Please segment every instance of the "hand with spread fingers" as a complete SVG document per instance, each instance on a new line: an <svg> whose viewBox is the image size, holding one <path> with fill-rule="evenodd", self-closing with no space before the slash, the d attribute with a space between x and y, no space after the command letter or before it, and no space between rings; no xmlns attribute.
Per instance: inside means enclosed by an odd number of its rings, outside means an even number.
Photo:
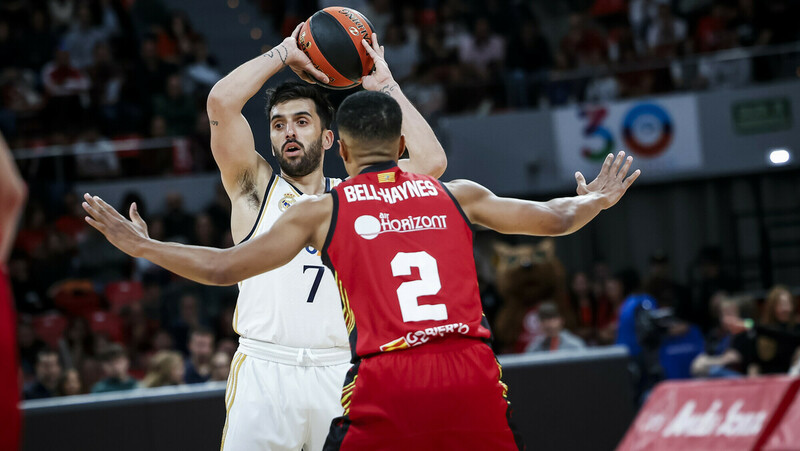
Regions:
<svg viewBox="0 0 800 451"><path fill-rule="evenodd" d="M578 184L577 189L577 194L582 195L592 193L601 194L603 199L602 208L607 209L616 204L642 172L638 168L630 176L626 177L634 158L628 156L626 159L624 151L620 151L615 158L613 154L609 154L606 158L599 174L591 183L587 184L585 178L580 172L576 172L575 176Z"/></svg>
<svg viewBox="0 0 800 451"><path fill-rule="evenodd" d="M303 23L299 23L294 30L291 36L286 38L280 45L286 52L284 63L290 67L301 79L309 83L314 84L318 81L326 83L330 80L323 72L316 68L310 59L298 46L297 41ZM276 50L280 53L282 50Z"/></svg>
<svg viewBox="0 0 800 451"><path fill-rule="evenodd" d="M140 246L149 239L147 225L139 215L136 203L131 204L129 214L132 220L126 219L115 209L97 196L90 196L87 192L84 196L85 201L82 205L84 209L90 216L86 217L86 222L99 231L116 247L127 254L136 257L140 256Z"/></svg>
<svg viewBox="0 0 800 451"><path fill-rule="evenodd" d="M384 56L385 52L384 47L379 44L377 34L372 33L372 45L366 40L362 38L362 44L373 61L375 65L374 71L369 75L362 77L362 85L365 90L374 91L384 91L395 89L397 85L386 61Z"/></svg>

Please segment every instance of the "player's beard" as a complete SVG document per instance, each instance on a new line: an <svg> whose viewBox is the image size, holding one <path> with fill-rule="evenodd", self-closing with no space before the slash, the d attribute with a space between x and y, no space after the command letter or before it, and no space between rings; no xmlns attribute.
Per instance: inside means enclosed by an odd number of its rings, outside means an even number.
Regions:
<svg viewBox="0 0 800 451"><path fill-rule="evenodd" d="M275 155L281 169L284 174L293 177L302 177L307 175L314 171L319 166L322 156L322 142L323 136L321 132L318 139L307 147L302 143L296 140L293 141L301 146L302 154L300 158L293 160L286 159L283 155L283 151L276 151Z"/></svg>

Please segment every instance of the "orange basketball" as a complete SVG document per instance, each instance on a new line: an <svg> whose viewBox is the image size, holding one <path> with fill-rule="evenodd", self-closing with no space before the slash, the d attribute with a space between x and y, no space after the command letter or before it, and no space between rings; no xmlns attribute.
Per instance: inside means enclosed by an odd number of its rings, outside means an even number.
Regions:
<svg viewBox="0 0 800 451"><path fill-rule="evenodd" d="M311 60L315 67L327 75L330 81L323 85L333 89L345 89L361 84L361 78L371 72L374 65L360 41L364 38L370 45L373 31L372 25L366 17L354 9L343 7L329 7L315 13L303 25L298 36L298 45Z"/></svg>

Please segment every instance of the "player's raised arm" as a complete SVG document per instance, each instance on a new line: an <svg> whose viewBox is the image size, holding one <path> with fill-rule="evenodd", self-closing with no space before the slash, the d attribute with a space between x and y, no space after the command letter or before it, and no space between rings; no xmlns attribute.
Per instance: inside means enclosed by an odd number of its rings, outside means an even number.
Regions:
<svg viewBox="0 0 800 451"><path fill-rule="evenodd" d="M362 44L375 63L375 73L362 78L362 85L367 90L384 92L393 97L401 107L403 118L401 132L406 137L406 144L409 154L409 159L399 160L398 165L405 171L424 174L438 178L444 173L447 163L446 155L432 128L403 93L399 85L394 79L385 60L383 47L379 45L376 34L372 35L372 46L366 40L362 40Z"/></svg>
<svg viewBox="0 0 800 451"><path fill-rule="evenodd" d="M625 158L624 152L620 152L615 159L613 154L608 155L597 178L587 185L582 174L576 172L576 179L578 183L577 196L553 199L546 202L537 202L496 196L482 185L466 180L457 180L446 184L459 203L471 222L508 234L555 236L570 234L581 228L594 218L599 212L616 204L640 174L638 168L632 175L626 176L632 163L632 157Z"/></svg>
<svg viewBox="0 0 800 451"><path fill-rule="evenodd" d="M86 218L87 222L99 231L117 248L129 255L146 259L185 278L207 285L230 285L286 264L304 248L309 245L322 249L327 232L333 206L331 196L322 196L300 201L285 213L268 232L242 244L228 249L221 249L162 242L149 238L147 226L138 213L136 203L132 204L129 213L132 220L127 219L100 198L85 194L83 207L90 216Z"/></svg>
<svg viewBox="0 0 800 451"><path fill-rule="evenodd" d="M306 81L313 82L308 73L322 80L328 80L323 73L314 68L307 56L297 47L296 38L300 25L293 34L269 51L239 66L215 84L209 94L207 102L207 110L211 127L211 146L214 157L221 171L223 185L233 201L242 190L242 184L255 175L249 172L259 167L271 172L271 168L256 151L253 136L249 124L241 112L246 102L258 92L266 81L285 66L289 66Z"/></svg>

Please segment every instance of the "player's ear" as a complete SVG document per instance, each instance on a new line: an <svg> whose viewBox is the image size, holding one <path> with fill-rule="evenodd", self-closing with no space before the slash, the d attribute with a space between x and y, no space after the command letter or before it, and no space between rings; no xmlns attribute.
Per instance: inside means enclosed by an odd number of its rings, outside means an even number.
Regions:
<svg viewBox="0 0 800 451"><path fill-rule="evenodd" d="M345 143L343 139L340 138L338 141L339 145L339 153L342 159L345 164L348 160L349 156L349 152Z"/></svg>
<svg viewBox="0 0 800 451"><path fill-rule="evenodd" d="M397 159L399 159L404 154L406 146L405 137L405 136L401 134L401 135L398 142L398 150Z"/></svg>
<svg viewBox="0 0 800 451"><path fill-rule="evenodd" d="M330 149L335 141L335 136L332 130L325 130L323 133L323 139L322 141L323 149L326 150Z"/></svg>

